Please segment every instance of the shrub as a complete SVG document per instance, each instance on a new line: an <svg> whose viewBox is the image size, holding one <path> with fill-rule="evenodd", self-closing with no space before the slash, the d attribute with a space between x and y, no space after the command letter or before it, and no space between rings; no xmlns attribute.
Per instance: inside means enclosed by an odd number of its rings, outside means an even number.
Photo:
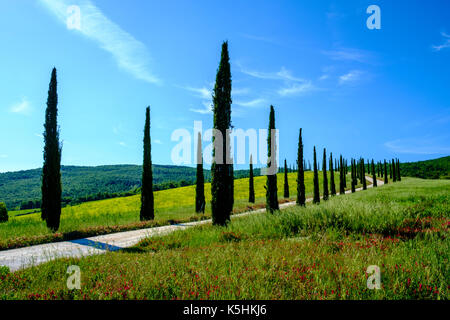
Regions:
<svg viewBox="0 0 450 320"><path fill-rule="evenodd" d="M6 207L4 203L0 203L0 223L5 222L9 221L8 220L8 215Z"/></svg>

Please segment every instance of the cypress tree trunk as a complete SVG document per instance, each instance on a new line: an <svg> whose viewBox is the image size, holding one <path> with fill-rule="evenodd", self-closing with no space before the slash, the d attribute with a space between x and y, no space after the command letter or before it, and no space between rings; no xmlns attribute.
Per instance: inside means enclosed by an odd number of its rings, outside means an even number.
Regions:
<svg viewBox="0 0 450 320"><path fill-rule="evenodd" d="M375 168L374 160L372 158L372 170L373 178L372 176L373 182L373 187L377 187L377 182Z"/></svg>
<svg viewBox="0 0 450 320"><path fill-rule="evenodd" d="M301 205L304 206L306 201L305 189L304 176L304 164L305 162L303 158L303 151L302 134L302 130L300 127L299 134L298 148L297 161L298 166L297 185L297 199L296 201L297 205Z"/></svg>
<svg viewBox="0 0 450 320"><path fill-rule="evenodd" d="M58 230L60 225L62 186L61 185L61 176L60 167L62 147L59 141L59 130L57 122L58 105L57 86L57 79L56 68L53 68L49 85L47 105L45 116L44 147L43 156L44 160L42 172L42 182L41 189L42 193L41 210L41 218L46 221L47 227L54 232Z"/></svg>
<svg viewBox="0 0 450 320"><path fill-rule="evenodd" d="M289 198L289 191L288 178L287 165L286 160L285 158L284 165L285 170L284 175L284 198Z"/></svg>
<svg viewBox="0 0 450 320"><path fill-rule="evenodd" d="M385 159L384 161L384 183L387 184L388 184L388 179L387 168L387 164Z"/></svg>
<svg viewBox="0 0 450 320"><path fill-rule="evenodd" d="M339 173L340 171L340 194L343 195L345 194L344 180L343 161L342 155L340 155L339 168L340 168Z"/></svg>
<svg viewBox="0 0 450 320"><path fill-rule="evenodd" d="M271 175L270 172L267 175L266 198L266 211L272 213L276 210L279 210L277 191L277 177L276 173ZM273 165L273 167L277 167L276 164L276 139L273 140L275 144L273 148L274 153L272 153L272 129L275 129L275 118L274 109L272 105L270 107L269 123L268 144L268 169Z"/></svg>
<svg viewBox="0 0 450 320"><path fill-rule="evenodd" d="M326 163L327 163L326 156L326 150L324 147L323 158L323 165L322 163L323 169L323 190L324 188L323 195L323 199L324 201L328 200L329 196L328 185L327 168Z"/></svg>
<svg viewBox="0 0 450 320"><path fill-rule="evenodd" d="M205 211L205 206L204 181L203 165L202 156L202 144L201 135L199 131L198 135L197 150L197 161L196 184L196 205L195 209L197 213L204 213Z"/></svg>
<svg viewBox="0 0 450 320"><path fill-rule="evenodd" d="M215 143L215 137L213 137L213 156L214 160L211 167L211 173L212 177L211 184L211 191L212 197L211 204L213 225L219 225L223 226L227 224L230 218L234 202L234 188L233 165L230 160L230 145L229 130L231 126L231 75L228 50L228 42L223 42L222 47L221 58L218 70L216 76L213 99L214 113L213 128L221 132L222 138L222 150L215 150L220 147L220 143Z"/></svg>
<svg viewBox="0 0 450 320"><path fill-rule="evenodd" d="M250 164L249 183L249 202L251 203L255 203L255 199L254 184L253 163L252 165L252 155L250 155Z"/></svg>
<svg viewBox="0 0 450 320"><path fill-rule="evenodd" d="M154 206L153 183L152 168L151 151L150 128L150 107L146 107L146 118L145 123L143 145L144 145L143 162L142 184L141 191L141 200L140 219L141 221L152 220L154 219Z"/></svg>
<svg viewBox="0 0 450 320"><path fill-rule="evenodd" d="M313 180L314 188L314 192L313 203L317 204L320 203L320 193L319 186L318 171L317 167L316 150L314 145L314 157L313 161L314 171L314 176Z"/></svg>
<svg viewBox="0 0 450 320"><path fill-rule="evenodd" d="M331 195L334 196L336 195L336 191L334 175L333 160L332 153L330 153L330 164L329 162L330 168L330 183Z"/></svg>
<svg viewBox="0 0 450 320"><path fill-rule="evenodd" d="M397 171L397 180L400 181L401 181L400 166L400 162L398 158L397 160L397 167L396 165Z"/></svg>

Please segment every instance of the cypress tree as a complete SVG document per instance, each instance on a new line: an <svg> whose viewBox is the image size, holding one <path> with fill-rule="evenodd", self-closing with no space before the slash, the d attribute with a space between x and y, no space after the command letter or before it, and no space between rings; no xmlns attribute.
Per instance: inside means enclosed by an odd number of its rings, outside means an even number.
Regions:
<svg viewBox="0 0 450 320"><path fill-rule="evenodd" d="M396 165L397 171L397 180L400 181L401 181L400 166L400 162L398 158L397 160L397 167Z"/></svg>
<svg viewBox="0 0 450 320"><path fill-rule="evenodd" d="M288 178L287 165L286 160L285 158L284 165L285 169L284 176L284 198L289 198L289 191Z"/></svg>
<svg viewBox="0 0 450 320"><path fill-rule="evenodd" d="M330 164L329 162L330 168L330 183L331 195L333 196L337 195L336 194L335 180L334 175L333 160L332 153L330 153Z"/></svg>
<svg viewBox="0 0 450 320"><path fill-rule="evenodd" d="M385 159L384 161L384 183L387 184L388 184L388 179L387 168L387 164Z"/></svg>
<svg viewBox="0 0 450 320"><path fill-rule="evenodd" d="M276 210L279 210L277 191L277 177L276 173L271 175L270 172L267 174L266 197L266 211L272 213ZM270 109L269 122L268 145L268 168L270 168L274 162L275 163L274 167L276 167L276 151L277 145L276 147L276 143L273 148L274 154L272 154L272 129L275 129L275 117L274 108L271 104ZM275 144L277 139L273 139Z"/></svg>
<svg viewBox="0 0 450 320"><path fill-rule="evenodd" d="M364 159L362 159L362 176L363 190L366 190L367 188L366 180L365 175L365 168Z"/></svg>
<svg viewBox="0 0 450 320"><path fill-rule="evenodd" d="M343 195L345 194L344 180L343 163L342 155L340 155L339 167L340 177L340 194Z"/></svg>
<svg viewBox="0 0 450 320"><path fill-rule="evenodd" d="M201 134L199 131L198 135L197 152L197 161L196 184L196 212L199 213L204 213L205 209L205 204L204 183L203 162L202 151L202 147Z"/></svg>
<svg viewBox="0 0 450 320"><path fill-rule="evenodd" d="M314 171L314 176L313 180L314 188L314 192L313 203L317 204L320 203L320 195L319 186L318 171L317 167L316 150L314 145L314 157L313 161Z"/></svg>
<svg viewBox="0 0 450 320"><path fill-rule="evenodd" d="M372 168L372 172L373 178L372 176L373 182L373 187L377 187L377 180L374 161L372 158L372 165L371 163Z"/></svg>
<svg viewBox="0 0 450 320"><path fill-rule="evenodd" d="M323 165L322 163L323 169L323 190L324 188L323 195L323 199L324 201L328 200L329 196L328 185L327 168L326 163L327 163L326 156L326 150L324 147L323 158Z"/></svg>
<svg viewBox="0 0 450 320"><path fill-rule="evenodd" d="M150 107L146 107L146 115L144 131L143 147L144 151L143 156L143 164L141 194L141 200L140 219L141 221L152 220L154 219L154 206L153 183L151 151L150 126Z"/></svg>
<svg viewBox="0 0 450 320"><path fill-rule="evenodd" d="M371 173L370 168L370 163L368 159L367 162L367 172L370 176Z"/></svg>
<svg viewBox="0 0 450 320"><path fill-rule="evenodd" d="M392 179L393 178L392 171L392 165L389 161L389 178Z"/></svg>
<svg viewBox="0 0 450 320"><path fill-rule="evenodd" d="M221 57L219 67L216 76L213 98L214 111L213 128L221 132L222 140L222 150L216 150L220 145L215 143L215 137L213 137L213 162L211 168L211 173L212 177L211 184L211 191L212 197L211 204L213 225L226 225L230 218L234 202L234 196L233 194L234 188L233 165L230 160L230 145L229 130L231 126L231 105L232 101L231 96L231 75L228 48L228 43L224 42L222 45ZM221 156L216 158L216 153Z"/></svg>
<svg viewBox="0 0 450 320"><path fill-rule="evenodd" d="M255 203L255 199L254 184L253 163L252 165L252 155L250 155L250 164L249 183L249 202L251 203Z"/></svg>
<svg viewBox="0 0 450 320"><path fill-rule="evenodd" d="M42 193L41 210L41 218L46 221L47 227L54 232L59 230L61 210L61 197L62 193L60 165L62 148L59 139L59 128L57 122L58 105L57 86L57 79L56 68L53 68L48 92L47 106L45 114L44 148L43 155L44 160L42 172L42 184L41 189Z"/></svg>
<svg viewBox="0 0 450 320"><path fill-rule="evenodd" d="M357 184L356 177L356 167L355 160L353 159L351 159L351 191L353 194L356 190L356 182Z"/></svg>
<svg viewBox="0 0 450 320"><path fill-rule="evenodd" d="M303 166L305 162L303 158L303 151L302 134L302 130L300 127L299 134L298 148L297 161L298 166L297 181L297 195L296 204L299 205L303 205L304 207L306 200L305 190L304 175L304 168Z"/></svg>
<svg viewBox="0 0 450 320"><path fill-rule="evenodd" d="M393 178L393 182L396 182L397 180L396 174L397 174L396 170L396 166L395 161L396 160L392 159L392 164Z"/></svg>
<svg viewBox="0 0 450 320"><path fill-rule="evenodd" d="M347 188L347 181L346 177L348 170L347 165L347 161L345 158L343 161L344 166L343 164L343 172L344 180L343 178L344 185L344 189Z"/></svg>

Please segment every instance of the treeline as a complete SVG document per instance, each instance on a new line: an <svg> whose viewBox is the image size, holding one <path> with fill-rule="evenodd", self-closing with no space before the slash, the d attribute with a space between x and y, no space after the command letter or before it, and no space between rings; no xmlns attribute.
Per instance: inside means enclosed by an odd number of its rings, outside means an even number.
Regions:
<svg viewBox="0 0 450 320"><path fill-rule="evenodd" d="M414 162L404 163L401 164L400 167L404 176L415 177L425 179L450 179L450 156L446 156L448 157L444 157L430 160Z"/></svg>

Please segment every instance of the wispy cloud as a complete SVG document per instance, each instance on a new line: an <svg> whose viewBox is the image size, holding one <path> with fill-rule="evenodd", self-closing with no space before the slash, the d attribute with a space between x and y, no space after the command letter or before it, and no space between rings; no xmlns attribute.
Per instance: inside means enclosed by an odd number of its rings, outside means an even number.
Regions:
<svg viewBox="0 0 450 320"><path fill-rule="evenodd" d="M44 138L42 134L36 133L34 133L35 136L40 138Z"/></svg>
<svg viewBox="0 0 450 320"><path fill-rule="evenodd" d="M263 72L251 70L246 69L239 65L240 67L240 71L243 73L256 78L261 79L280 80L287 81L302 82L306 81L304 79L293 76L291 71L286 69L285 67L281 67L280 71L274 72Z"/></svg>
<svg viewBox="0 0 450 320"><path fill-rule="evenodd" d="M312 84L310 81L307 81L301 84L295 83L290 86L283 88L282 88L278 90L278 94L282 96L294 95L303 94L311 91L316 89Z"/></svg>
<svg viewBox="0 0 450 320"><path fill-rule="evenodd" d="M8 158L8 155L4 154L0 154L0 159L3 159Z"/></svg>
<svg viewBox="0 0 450 320"><path fill-rule="evenodd" d="M387 148L396 153L419 154L425 154L429 155L436 154L450 154L450 146L444 141L448 141L448 137L434 137L435 138L400 139L389 141L384 144Z"/></svg>
<svg viewBox="0 0 450 320"><path fill-rule="evenodd" d="M162 141L158 139L154 139L152 142L156 144L162 144Z"/></svg>
<svg viewBox="0 0 450 320"><path fill-rule="evenodd" d="M266 102L266 100L262 98L258 98L248 101L235 101L233 104L244 107L258 107L264 105Z"/></svg>
<svg viewBox="0 0 450 320"><path fill-rule="evenodd" d="M203 101L202 103L204 107L203 109L191 108L189 109L190 111L202 114L211 114L213 113L212 109L213 107L212 103L207 101Z"/></svg>
<svg viewBox="0 0 450 320"><path fill-rule="evenodd" d="M31 105L27 98L22 98L22 100L21 101L14 104L10 107L10 110L11 112L25 115L30 115L31 111Z"/></svg>
<svg viewBox="0 0 450 320"><path fill-rule="evenodd" d="M126 147L128 145L124 142L122 141L117 143L119 144L119 145L123 147Z"/></svg>
<svg viewBox="0 0 450 320"><path fill-rule="evenodd" d="M443 32L441 34L443 38L444 42L440 45L434 45L431 47L435 50L433 51L441 51L442 49L449 48L450 46L450 35L447 34Z"/></svg>
<svg viewBox="0 0 450 320"><path fill-rule="evenodd" d="M182 87L185 89L194 93L195 93L196 96L203 99L212 99L212 90L209 89L205 87L198 88L192 87Z"/></svg>
<svg viewBox="0 0 450 320"><path fill-rule="evenodd" d="M339 49L327 51L322 51L322 53L330 57L330 59L338 61L354 61L362 63L366 63L372 61L374 58L373 54L370 52L363 50L351 48L339 48Z"/></svg>
<svg viewBox="0 0 450 320"><path fill-rule="evenodd" d="M149 66L150 56L146 46L106 17L90 0L39 0L43 5L57 17L59 21L65 24L68 17L67 11L69 6L76 5L80 6L81 20L80 29L74 29L75 32L80 32L81 34L94 41L103 49L111 54L119 67L129 73L136 78L151 83L160 83L160 79L150 71Z"/></svg>
<svg viewBox="0 0 450 320"><path fill-rule="evenodd" d="M353 83L358 82L356 81L360 80L361 76L363 73L362 71L358 70L353 70L339 77L339 82L340 84Z"/></svg>

